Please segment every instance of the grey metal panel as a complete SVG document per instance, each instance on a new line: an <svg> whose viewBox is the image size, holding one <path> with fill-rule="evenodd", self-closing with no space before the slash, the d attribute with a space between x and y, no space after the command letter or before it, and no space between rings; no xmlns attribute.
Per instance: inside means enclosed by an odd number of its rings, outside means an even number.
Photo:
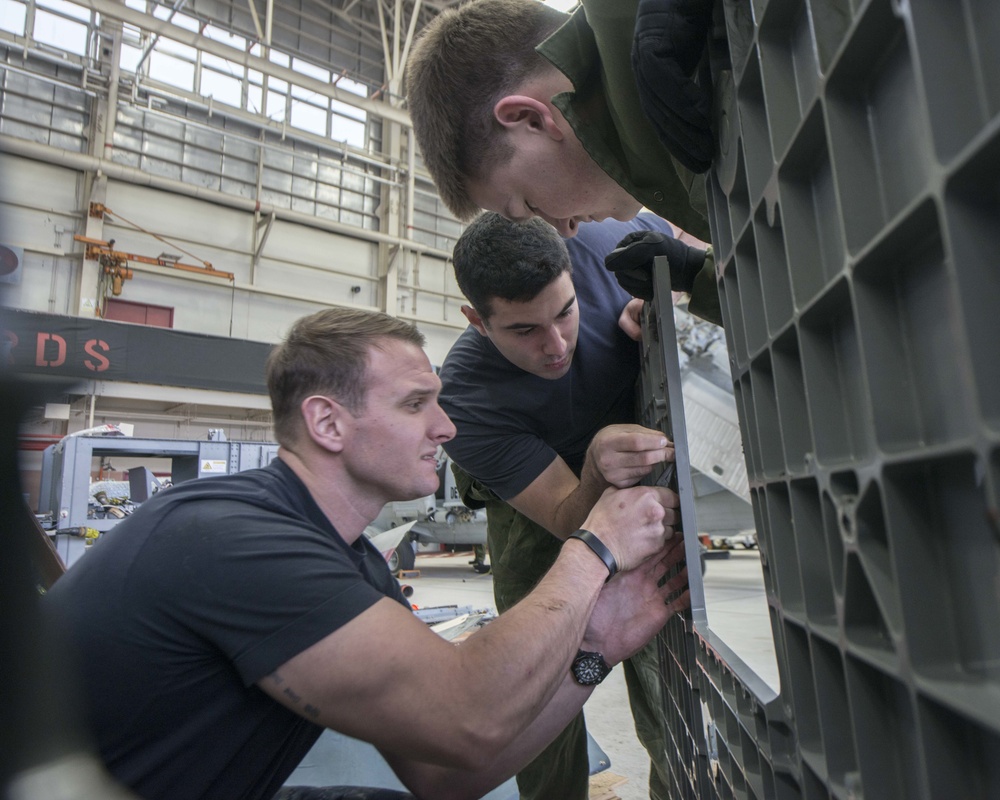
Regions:
<svg viewBox="0 0 1000 800"><path fill-rule="evenodd" d="M145 155L140 158L140 169L144 172L174 180L180 180L182 171L180 165L170 159L171 157L163 147L157 146L150 146L147 141L145 146L152 151L158 150L164 154L165 158L156 158L151 156Z"/></svg>
<svg viewBox="0 0 1000 800"><path fill-rule="evenodd" d="M338 165L325 159L321 159L318 164L318 168L317 179L324 185L340 187L342 181L341 176L341 171Z"/></svg>
<svg viewBox="0 0 1000 800"><path fill-rule="evenodd" d="M318 166L316 160L318 153L313 152L306 157L298 156L293 159L292 171L294 175L309 179L314 179L317 173Z"/></svg>
<svg viewBox="0 0 1000 800"><path fill-rule="evenodd" d="M239 472L266 466L278 455L278 445L270 443L235 442L238 454L235 472Z"/></svg>
<svg viewBox="0 0 1000 800"><path fill-rule="evenodd" d="M241 159L247 163L253 165L257 162L258 146L234 137L225 137L223 145L227 158L227 163L234 159Z"/></svg>
<svg viewBox="0 0 1000 800"><path fill-rule="evenodd" d="M28 97L15 97L7 104L5 109L10 116L23 122L41 127L50 127L52 104L43 97L41 100Z"/></svg>
<svg viewBox="0 0 1000 800"><path fill-rule="evenodd" d="M225 193L234 196L244 198L252 198L256 191L255 186L252 182L252 177L244 181L239 181L223 177L220 183L220 189Z"/></svg>
<svg viewBox="0 0 1000 800"><path fill-rule="evenodd" d="M275 170L279 170L285 172L292 170L294 163L294 154L272 149L265 149L263 153L263 159L265 167L269 167Z"/></svg>
<svg viewBox="0 0 1000 800"><path fill-rule="evenodd" d="M359 175L352 173L344 173L342 179L342 185L345 190L351 190L359 193L365 191L365 184L363 179Z"/></svg>
<svg viewBox="0 0 1000 800"><path fill-rule="evenodd" d="M242 154L230 152L240 148L240 143L227 142L225 155L222 166L223 184L225 186L227 178L233 181L240 181L249 187L253 188L256 178L257 167L254 162L245 158Z"/></svg>
<svg viewBox="0 0 1000 800"><path fill-rule="evenodd" d="M722 142L708 182L711 222L734 386L780 673L780 695L758 685L701 621L671 623L664 638L664 686L675 739L669 745L674 796L698 798L989 798L1000 796L1000 627L998 515L1000 504L1000 357L1000 276L995 257L1000 243L1000 95L996 89L1000 5L982 0L957 3L833 0L722 0L728 58L712 59ZM667 316L668 300L664 293L651 314Z"/></svg>
<svg viewBox="0 0 1000 800"><path fill-rule="evenodd" d="M183 166L181 168L181 180L187 184L213 189L217 189L220 184L219 178L214 170L218 168L218 164L213 168L211 164L207 166L214 171ZM221 161L220 159L207 159L208 160Z"/></svg>
<svg viewBox="0 0 1000 800"><path fill-rule="evenodd" d="M196 147L184 147L182 159L185 164L201 171L215 174L221 172L222 162L221 144L211 148L207 145L201 144ZM214 183L218 183L217 178Z"/></svg>
<svg viewBox="0 0 1000 800"><path fill-rule="evenodd" d="M61 107L65 112L75 111L78 115L87 115L89 105L86 101L86 96L74 88L58 85L53 85L53 101L56 105Z"/></svg>
<svg viewBox="0 0 1000 800"><path fill-rule="evenodd" d="M278 197L284 195L290 194L292 189L292 175L282 169L265 168L262 174L262 181L264 188L272 193L272 197ZM286 166L291 166L291 160L288 158Z"/></svg>
<svg viewBox="0 0 1000 800"><path fill-rule="evenodd" d="M144 117L143 127L148 134L154 134L165 139L170 139L180 141L184 139L185 126L182 121L170 119L162 116L145 114Z"/></svg>
<svg viewBox="0 0 1000 800"><path fill-rule="evenodd" d="M328 183L320 182L316 184L316 200L321 202L329 206L337 206L340 202L340 189L338 185ZM339 175L331 176L335 181Z"/></svg>
<svg viewBox="0 0 1000 800"><path fill-rule="evenodd" d="M206 130L206 128L197 126L188 125L184 127L183 136L184 141L193 148L212 153L217 153L222 151L226 140L225 134L221 131ZM193 153L199 150L192 150Z"/></svg>

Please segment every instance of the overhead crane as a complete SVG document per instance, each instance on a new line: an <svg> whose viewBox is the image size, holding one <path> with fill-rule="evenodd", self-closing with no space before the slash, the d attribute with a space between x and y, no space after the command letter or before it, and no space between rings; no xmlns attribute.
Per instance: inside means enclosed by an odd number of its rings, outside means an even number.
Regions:
<svg viewBox="0 0 1000 800"><path fill-rule="evenodd" d="M73 239L86 245L84 259L97 261L101 268L99 287L102 301L109 291L115 298L121 294L125 281L133 278L133 270L130 264L142 264L190 272L233 282L235 277L233 273L215 269L210 262L191 256L201 262L201 266L181 262L179 257L164 252L155 257L116 250L114 238L107 241L76 234ZM90 215L96 217L113 216L127 222L137 230L166 242L163 238L132 223L102 204L92 203L90 209Z"/></svg>

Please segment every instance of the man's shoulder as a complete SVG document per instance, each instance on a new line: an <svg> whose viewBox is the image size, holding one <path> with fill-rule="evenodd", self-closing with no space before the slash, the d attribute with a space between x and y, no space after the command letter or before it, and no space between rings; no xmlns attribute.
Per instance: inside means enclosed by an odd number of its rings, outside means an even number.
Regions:
<svg viewBox="0 0 1000 800"><path fill-rule="evenodd" d="M582 305L589 313L600 313L602 309L613 315L616 326L618 315L631 296L621 288L614 276L605 266L604 261L606 255L613 251L621 240L630 233L649 229L669 231L670 225L661 219L659 223L637 219L626 222L611 220L584 223L580 226L576 236L565 241L573 268L573 281Z"/></svg>
<svg viewBox="0 0 1000 800"><path fill-rule="evenodd" d="M619 241L632 232L651 230L661 232L670 237L674 236L673 226L666 220L648 211L643 211L630 220L624 221L610 219L599 222L591 222L580 225L576 236L566 242L571 255L576 251L584 248L600 255L603 265L603 256L612 251Z"/></svg>
<svg viewBox="0 0 1000 800"><path fill-rule="evenodd" d="M482 352L481 340L484 338L470 325L456 338L442 364L442 370L450 365L463 360L471 355L476 355Z"/></svg>
<svg viewBox="0 0 1000 800"><path fill-rule="evenodd" d="M442 364L440 374L443 386L443 394L447 394L457 386L463 386L472 377L476 377L475 384L481 386L480 376L486 373L501 373L512 370L512 366L496 349L487 338L470 326L454 342Z"/></svg>
<svg viewBox="0 0 1000 800"><path fill-rule="evenodd" d="M647 211L642 211L629 222L638 229L642 229L659 231L672 238L675 236L675 230L672 224L662 217L654 213Z"/></svg>

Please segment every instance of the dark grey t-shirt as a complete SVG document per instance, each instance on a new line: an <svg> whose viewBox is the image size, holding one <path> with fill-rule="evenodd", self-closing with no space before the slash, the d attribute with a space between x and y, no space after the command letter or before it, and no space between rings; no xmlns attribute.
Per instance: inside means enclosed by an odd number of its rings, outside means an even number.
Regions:
<svg viewBox="0 0 1000 800"><path fill-rule="evenodd" d="M387 595L409 608L380 554L362 537L351 547L342 540L292 471L278 459L266 468L233 475L185 482L154 497L109 532L52 587L44 605L61 619L76 655L91 730L103 759L115 777L144 798L271 798L323 730L274 701L253 684Z"/></svg>
<svg viewBox="0 0 1000 800"><path fill-rule="evenodd" d="M568 240L580 317L578 344L569 372L557 381L540 378L512 365L487 338L470 327L458 338L439 371L443 386L440 402L457 427L457 437L444 445L451 459L506 501L529 486L559 455L579 475L590 440L603 426L636 420L634 389L640 368L639 345L623 333L617 324L620 313L630 298L604 266L604 258L630 231L657 230L673 235L669 223L646 212L630 222L583 223L576 238Z"/></svg>

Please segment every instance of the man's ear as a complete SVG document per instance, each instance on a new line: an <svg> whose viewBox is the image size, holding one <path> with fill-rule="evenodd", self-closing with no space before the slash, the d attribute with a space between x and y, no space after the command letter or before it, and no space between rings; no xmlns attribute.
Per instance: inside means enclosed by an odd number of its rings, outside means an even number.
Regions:
<svg viewBox="0 0 1000 800"><path fill-rule="evenodd" d="M487 327L484 321L474 308L468 305L461 305L461 311L473 327L482 335L488 337Z"/></svg>
<svg viewBox="0 0 1000 800"><path fill-rule="evenodd" d="M313 395L302 401L301 408L304 429L309 439L318 446L330 452L340 452L344 446L344 436L347 429L346 423L347 408L329 396Z"/></svg>
<svg viewBox="0 0 1000 800"><path fill-rule="evenodd" d="M509 131L522 130L546 134L556 141L561 141L565 136L553 116L551 107L544 102L527 95L509 95L499 99L494 108L494 118Z"/></svg>

